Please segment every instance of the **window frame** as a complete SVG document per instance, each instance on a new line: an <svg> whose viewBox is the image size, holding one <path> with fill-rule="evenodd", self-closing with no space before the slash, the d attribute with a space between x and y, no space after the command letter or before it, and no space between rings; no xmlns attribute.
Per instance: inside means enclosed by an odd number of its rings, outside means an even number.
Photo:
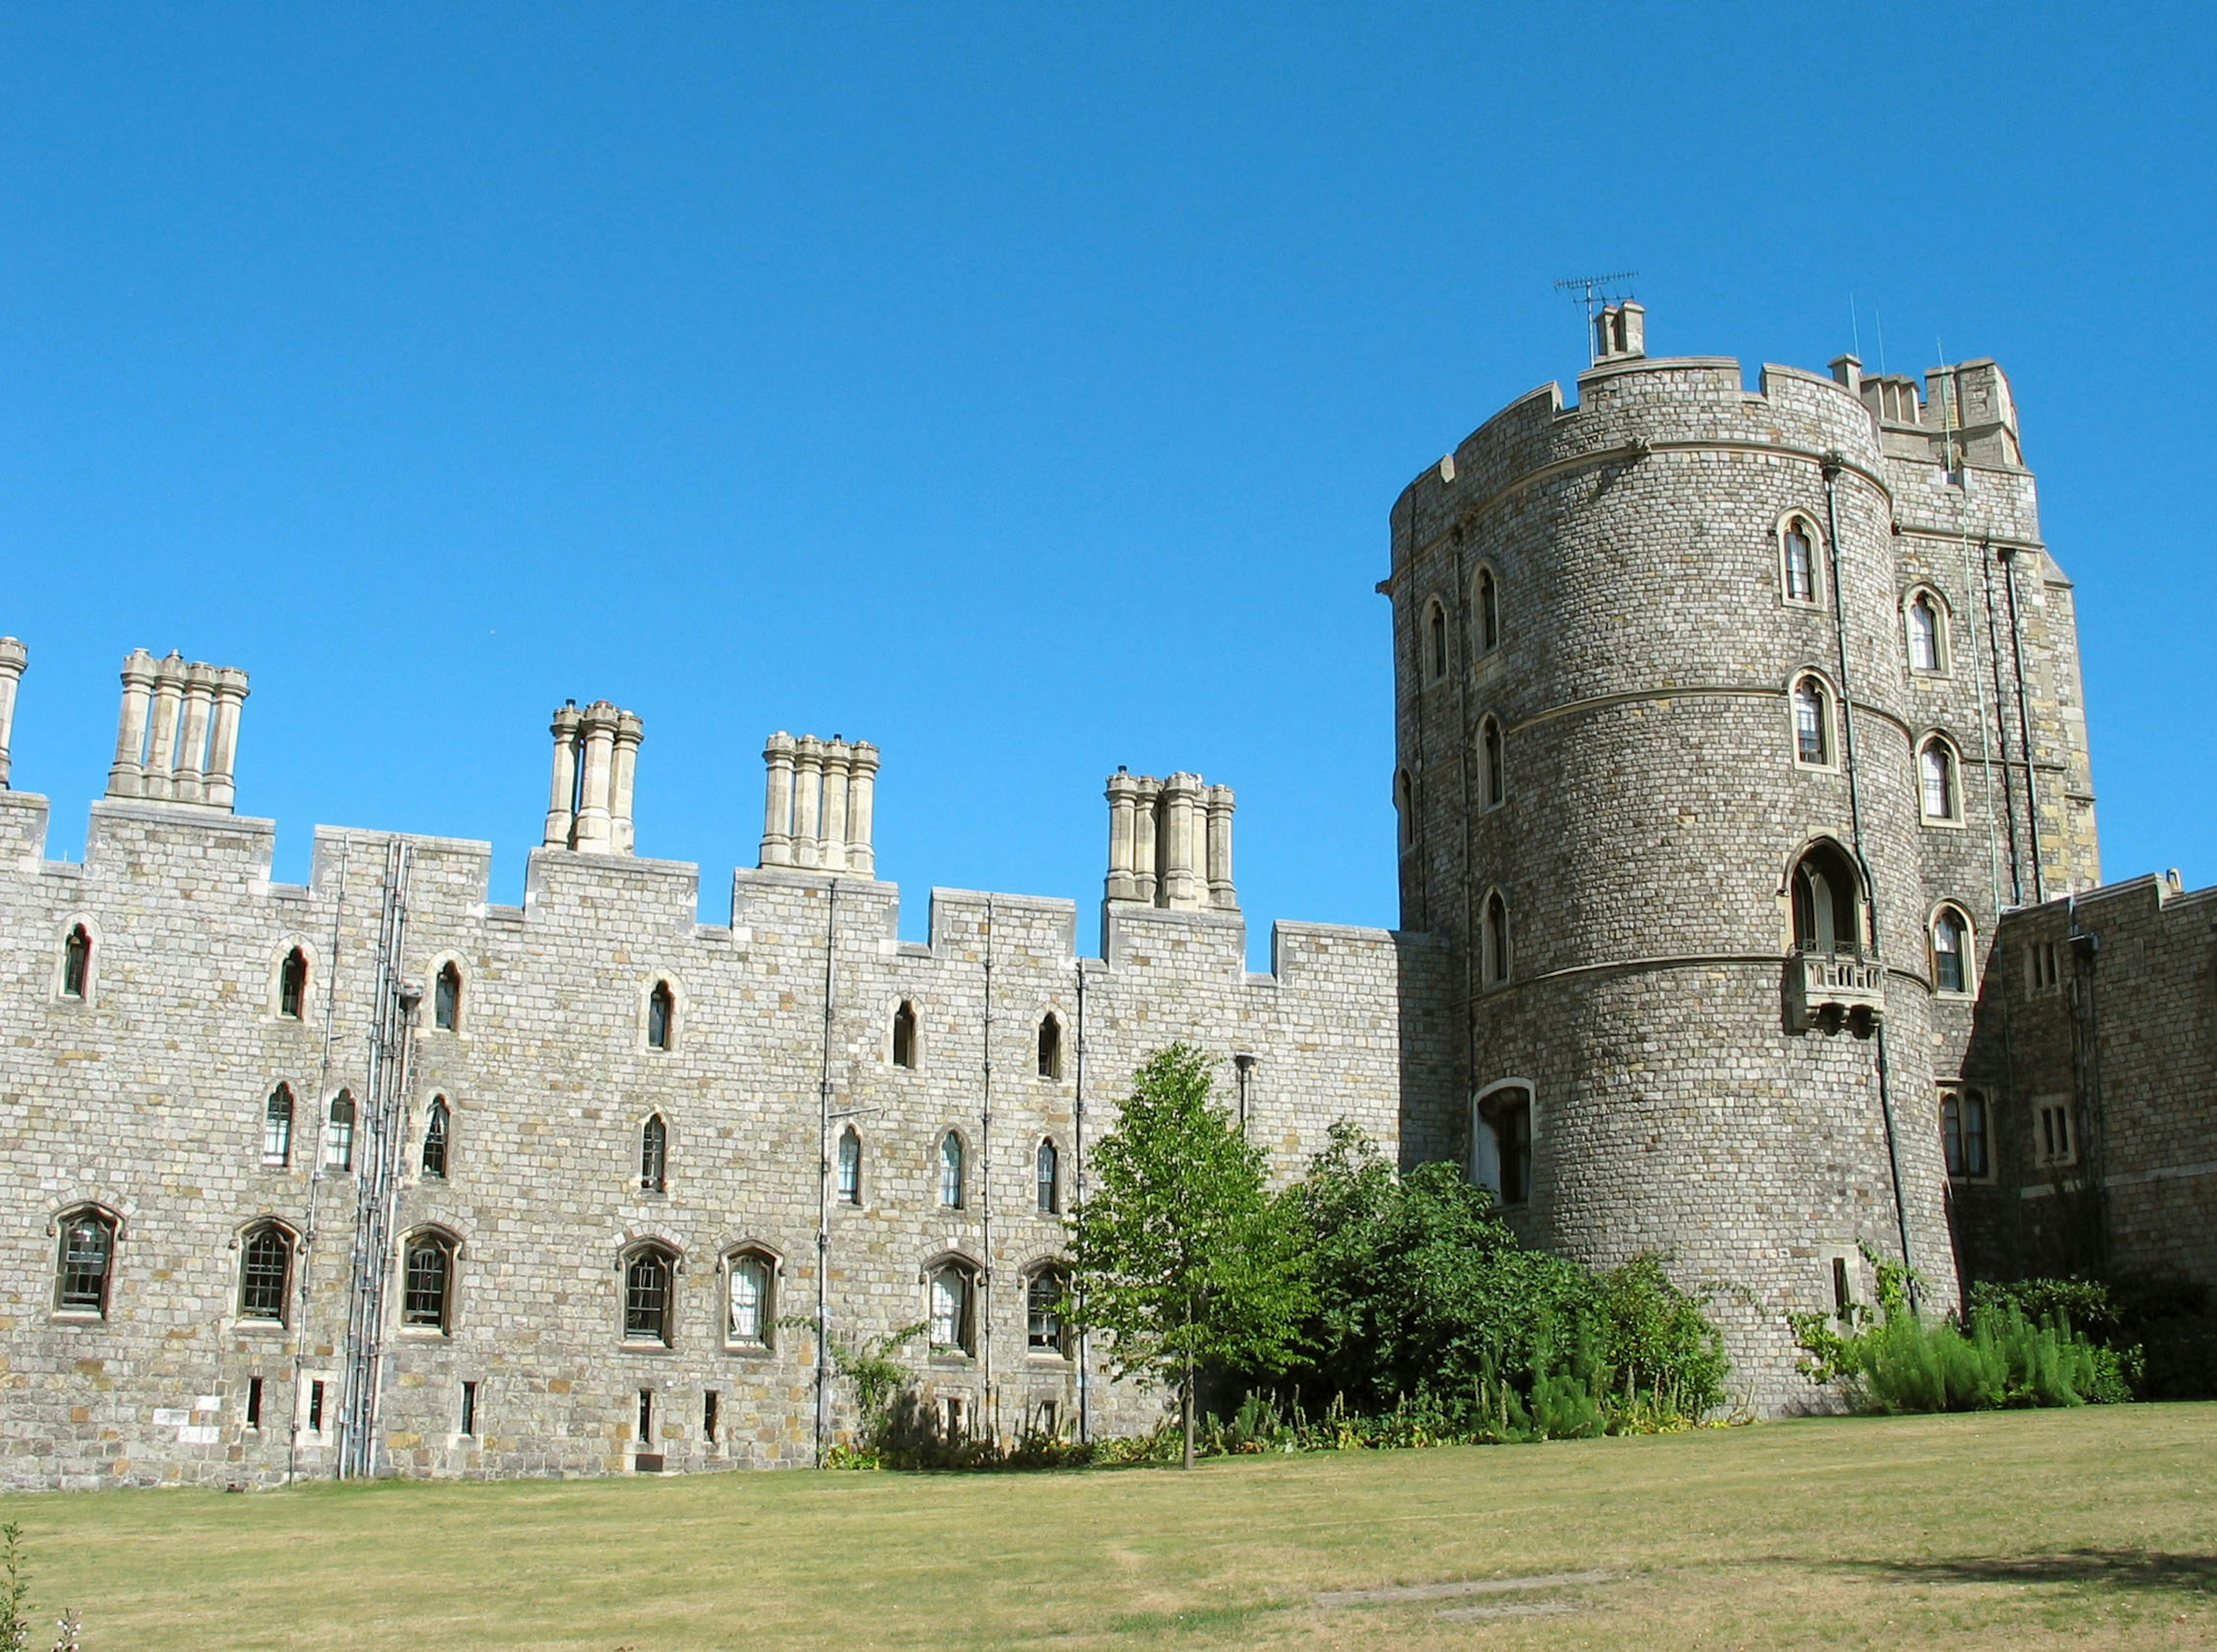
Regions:
<svg viewBox="0 0 2217 1652"><path fill-rule="evenodd" d="M306 946L299 942L287 943L278 957L274 1008L276 1019L304 1024L314 968ZM296 961L298 965L298 981L293 979Z"/></svg>
<svg viewBox="0 0 2217 1652"><path fill-rule="evenodd" d="M1473 655L1483 659L1498 653L1504 639L1500 605L1501 581L1498 574L1490 561L1481 560L1473 578L1472 589L1473 611L1475 620Z"/></svg>
<svg viewBox="0 0 2217 1652"><path fill-rule="evenodd" d="M237 1233L234 1242L239 1255L232 1304L233 1329L283 1330L290 1324L293 1280L292 1271L298 1252L298 1238L289 1226L274 1217L263 1217L249 1223ZM280 1264L276 1283L276 1305L274 1312L250 1311L248 1301L258 1242L273 1240L280 1250Z"/></svg>
<svg viewBox="0 0 2217 1652"><path fill-rule="evenodd" d="M1071 1293L1071 1277L1068 1268L1059 1261L1050 1260L1034 1265L1023 1275L1025 1291L1025 1347L1028 1360L1069 1362L1074 1338L1067 1309ZM1053 1281L1056 1299L1047 1311L1053 1325L1052 1338L1043 1343L1039 1338L1041 1309L1037 1298L1041 1285Z"/></svg>
<svg viewBox="0 0 2217 1652"><path fill-rule="evenodd" d="M2067 1093L2034 1097L2030 1114L2033 1161L2041 1169L2064 1169L2078 1164L2080 1145L2079 1132L2072 1096ZM2060 1153L2054 1148L2059 1131L2063 1142Z"/></svg>
<svg viewBox="0 0 2217 1652"><path fill-rule="evenodd" d="M899 1071L917 1072L921 1067L921 1020L913 999L905 997L896 1001L888 1022L887 1061L892 1067Z"/></svg>
<svg viewBox="0 0 2217 1652"><path fill-rule="evenodd" d="M957 1127L948 1127L940 1133L935 1142L932 1164L936 1175L935 1206L938 1210L960 1211L967 1210L968 1176L969 1163L966 1139ZM948 1149L951 1144L954 1155L951 1165L948 1160ZM950 1177L954 1197L949 1199Z"/></svg>
<svg viewBox="0 0 2217 1652"><path fill-rule="evenodd" d="M1955 900L1944 900L1936 904L1927 919L1926 935L1930 975L1936 994L1950 999L1973 999L1977 996L1976 931L1967 907ZM1955 987L1942 986L1940 960L1945 951L1939 944L1942 924L1951 918L1961 929L1955 956L1959 958L1960 984Z"/></svg>
<svg viewBox="0 0 2217 1652"><path fill-rule="evenodd" d="M1919 822L1923 826L1961 828L1967 824L1961 756L1955 739L1942 730L1930 730L1916 743L1914 775ZM1936 814L1930 812L1927 763L1937 752L1943 765L1947 813Z"/></svg>
<svg viewBox="0 0 2217 1652"><path fill-rule="evenodd" d="M467 977L458 958L449 954L440 958L432 979L432 1030L461 1036L467 1022Z"/></svg>
<svg viewBox="0 0 2217 1652"><path fill-rule="evenodd" d="M638 1144L637 1191L642 1195L665 1196L669 1191L670 1130L667 1116L659 1109L652 1111L639 1124L635 1136Z"/></svg>
<svg viewBox="0 0 2217 1652"><path fill-rule="evenodd" d="M292 1166L291 1156L298 1109L297 1097L289 1083L280 1080L265 1097L262 1111L259 1167L265 1171L288 1171ZM281 1117L281 1131L275 1155L272 1152L272 1125ZM275 1111L281 1098L283 1105L281 1115Z"/></svg>
<svg viewBox="0 0 2217 1652"><path fill-rule="evenodd" d="M776 1352L777 1302L782 1274L782 1258L767 1245L750 1240L726 1250L720 1261L723 1342L727 1351L759 1357ZM756 1329L752 1336L741 1335L735 1322L735 1302L738 1282L749 1270L758 1271L760 1292L754 1307Z"/></svg>
<svg viewBox="0 0 2217 1652"><path fill-rule="evenodd" d="M1041 1015L1037 1026L1035 1076L1041 1080L1060 1083L1064 1075L1062 1023L1059 1013L1051 1007Z"/></svg>
<svg viewBox="0 0 2217 1652"><path fill-rule="evenodd" d="M647 984L642 1000L641 1049L651 1055L665 1055L676 1051L683 1017L682 995L674 977L665 974L654 976Z"/></svg>
<svg viewBox="0 0 2217 1652"><path fill-rule="evenodd" d="M1827 834L1808 839L1797 847L1788 862L1783 888L1789 956L1868 956L1868 908L1860 870L1845 845ZM1802 870L1813 856L1829 857L1844 876L1843 891L1835 891L1828 876L1825 888L1833 905L1831 917L1835 944L1827 951L1819 945L1825 925L1818 920L1813 890L1808 937L1803 937L1800 899ZM1843 954L1838 932L1843 897L1850 934L1850 944Z"/></svg>
<svg viewBox="0 0 2217 1652"><path fill-rule="evenodd" d="M1034 1179L1035 1214L1045 1216L1059 1217L1063 1213L1061 1159L1059 1146L1052 1135L1043 1135L1036 1140L1034 1154Z"/></svg>
<svg viewBox="0 0 2217 1652"><path fill-rule="evenodd" d="M926 1338L930 1358L941 1363L968 1363L977 1358L977 1300L979 1265L966 1255L948 1253L934 1259L924 1269ZM941 1282L949 1277L960 1281L962 1293L954 1305L956 1321L954 1340L942 1342L939 1334L942 1325L939 1293Z"/></svg>
<svg viewBox="0 0 2217 1652"><path fill-rule="evenodd" d="M1479 725L1480 784L1480 814L1490 813L1504 806L1507 801L1505 735L1498 718L1490 711L1481 716Z"/></svg>
<svg viewBox="0 0 2217 1652"><path fill-rule="evenodd" d="M1428 686L1445 682L1452 673L1452 638L1447 605L1436 594L1428 598L1423 611L1423 628L1421 640L1423 680Z"/></svg>
<svg viewBox="0 0 2217 1652"><path fill-rule="evenodd" d="M1943 596L1930 584L1921 583L1911 587L1905 594L1901 606L1905 666L1911 677L1942 681L1953 676L1951 609ZM1912 613L1920 603L1927 604L1933 617L1933 665L1919 665L1916 660L1916 628Z"/></svg>
<svg viewBox="0 0 2217 1652"><path fill-rule="evenodd" d="M1813 516L1798 508L1782 514L1775 528L1775 571L1780 599L1786 605L1809 609L1824 609L1827 605L1827 582L1825 578L1825 541ZM1808 566L1809 595L1794 595L1794 570L1789 545L1790 536L1798 527L1801 530L1809 548Z"/></svg>
<svg viewBox="0 0 2217 1652"><path fill-rule="evenodd" d="M1537 1087L1529 1079L1511 1076L1488 1083L1472 1098L1470 1117L1470 1150L1464 1171L1468 1180L1493 1192L1498 1207L1506 1210L1522 1210L1533 1203L1540 1131L1540 1112ZM1510 1197L1509 1178L1502 1155L1501 1118L1513 1110L1521 1111L1525 1120L1521 1148L1522 1190L1519 1197Z"/></svg>
<svg viewBox="0 0 2217 1652"><path fill-rule="evenodd" d="M1407 766L1398 768L1394 785L1394 801L1398 820L1397 832L1399 853L1405 857L1412 852L1416 845L1416 812L1412 777Z"/></svg>
<svg viewBox="0 0 2217 1652"><path fill-rule="evenodd" d="M1943 1167L1950 1182L1989 1183L1995 1179L1995 1157L1993 1150L1993 1110L1989 1094L1976 1086L1952 1084L1940 1086L1938 1111L1942 1145Z"/></svg>
<svg viewBox="0 0 2217 1652"><path fill-rule="evenodd" d="M322 1173L350 1176L355 1173L355 1149L360 1122L360 1106L352 1095L350 1088L343 1086L328 1098L322 1110L318 1170ZM338 1112L343 1104L346 1111L343 1133Z"/></svg>
<svg viewBox="0 0 2217 1652"><path fill-rule="evenodd" d="M427 1223L408 1230L397 1247L400 1289L399 1331L404 1336L419 1340L448 1339L453 1335L458 1317L460 1271L462 1247L460 1237L446 1228ZM423 1319L416 1302L415 1257L426 1249L440 1255L442 1271L436 1318Z"/></svg>
<svg viewBox="0 0 2217 1652"><path fill-rule="evenodd" d="M417 1156L417 1168L419 1179L445 1181L449 1178L453 1160L454 1110L444 1092L434 1092L426 1111L424 1127ZM432 1162L434 1142L437 1144L438 1162L435 1168Z"/></svg>
<svg viewBox="0 0 2217 1652"><path fill-rule="evenodd" d="M865 1200L864 1172L865 1148L858 1127L849 1120L844 1124L834 1150L834 1204L849 1209L861 1209ZM848 1176L849 1144L853 1144L851 1191Z"/></svg>
<svg viewBox="0 0 2217 1652"><path fill-rule="evenodd" d="M61 1321L107 1323L114 1308L119 1254L126 1228L120 1212L96 1200L82 1200L59 1211L48 1232L56 1239L49 1317ZM102 1247L94 1301L71 1300L71 1279L83 1277L83 1265L71 1243L73 1228L88 1224L102 1234Z"/></svg>
<svg viewBox="0 0 2217 1652"><path fill-rule="evenodd" d="M88 914L74 913L62 919L54 959L51 998L57 1005L75 1009L90 1009L97 1002L103 938L100 928ZM75 966L71 955L73 944L81 934L85 944L81 968ZM72 979L79 990L71 991Z"/></svg>
<svg viewBox="0 0 2217 1652"><path fill-rule="evenodd" d="M668 1239L650 1236L628 1244L620 1254L618 1265L620 1344L627 1352L669 1352L676 1349L679 1300L678 1279L682 1270L682 1252ZM641 1290L634 1277L639 1270L652 1263L662 1269L659 1304L655 1327L641 1333L633 1326L643 1322L637 1293Z"/></svg>
<svg viewBox="0 0 2217 1652"><path fill-rule="evenodd" d="M1805 771L1837 772L1840 746L1838 696L1827 675L1813 666L1795 671L1788 686L1787 699L1790 756L1794 768ZM1804 688L1813 688L1817 704L1816 728L1821 746L1821 756L1814 760L1804 756L1802 698Z"/></svg>
<svg viewBox="0 0 2217 1652"><path fill-rule="evenodd" d="M1497 885L1489 887L1480 904L1481 920L1480 954L1480 993L1491 992L1510 984L1514 962L1514 933L1504 892Z"/></svg>

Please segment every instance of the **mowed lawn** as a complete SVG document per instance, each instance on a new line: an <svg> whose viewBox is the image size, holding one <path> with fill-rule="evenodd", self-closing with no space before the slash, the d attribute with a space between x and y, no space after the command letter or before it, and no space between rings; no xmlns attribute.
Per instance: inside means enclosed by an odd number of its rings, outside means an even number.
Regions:
<svg viewBox="0 0 2217 1652"><path fill-rule="evenodd" d="M799 1472L481 1485L390 1482L239 1494L178 1490L0 1498L0 1516L24 1524L40 1609L70 1601L84 1612L86 1649L591 1648L650 1652L738 1647L1502 1646L1621 1647L2217 1645L2217 1405L2172 1406L1888 1420L1810 1420L1684 1435L1542 1445L1244 1458L1176 1469L964 1476Z"/></svg>

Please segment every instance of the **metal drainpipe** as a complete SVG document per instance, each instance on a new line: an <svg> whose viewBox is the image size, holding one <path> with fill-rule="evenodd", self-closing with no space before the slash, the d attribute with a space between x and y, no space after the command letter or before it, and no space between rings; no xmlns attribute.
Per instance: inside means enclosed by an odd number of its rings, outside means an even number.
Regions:
<svg viewBox="0 0 2217 1652"><path fill-rule="evenodd" d="M2004 567L2005 591L2008 597L2020 741L2025 768L2027 812L2033 873L2035 905L2044 902L2044 876L2038 820L2034 749L2030 739L2022 647L2022 628L2014 573L2016 549L2005 546L1998 554Z"/></svg>
<svg viewBox="0 0 2217 1652"><path fill-rule="evenodd" d="M832 1050L836 981L836 910L839 881L834 877L829 886L826 911L826 950L819 1074L819 1206L816 1247L817 1349L815 1385L814 1464L823 1468L830 1426L831 1389L831 1314L829 1284L829 1255L831 1247Z"/></svg>
<svg viewBox="0 0 2217 1652"><path fill-rule="evenodd" d="M1073 1179L1071 1220L1082 1221L1085 1198L1084 1158L1086 1021L1085 973L1083 959L1073 959L1077 979ZM1079 1435L1081 1444L1090 1442L1089 1337L1081 1315L1077 1336Z"/></svg>
<svg viewBox="0 0 2217 1652"><path fill-rule="evenodd" d="M2084 1178L2091 1208L2095 1262L2097 1271L2106 1271L2109 1260L2109 1228L2106 1195L2103 1175L2102 1080L2096 973L2100 937L2080 925L2075 892L2066 898L2073 972L2074 1026L2083 1008L2084 1029L2077 1076L2079 1092L2077 1119Z"/></svg>
<svg viewBox="0 0 2217 1652"><path fill-rule="evenodd" d="M1864 881L1870 916L1873 962L1879 966L1882 990L1886 979L1875 879L1863 846L1853 695L1846 632L1844 596L1841 581L1837 481L1845 465L1839 455L1828 455L1820 466L1826 493L1828 550L1834 612L1843 729L1843 764L1849 785L1852 845ZM1885 1018L1881 1014L1874 1029L1876 1074L1903 1265L1908 1274L1909 1301L1913 1314L1919 1308L1917 1275L1906 1216L1897 1132L1891 1095L1889 1056Z"/></svg>
<svg viewBox="0 0 2217 1652"><path fill-rule="evenodd" d="M1989 658L1995 690L1993 729L1999 746L2013 907L2023 905L2022 860L2015 809L2013 767L2008 752L2006 701L1996 617L1996 606L1992 577L1992 548L1990 541L1982 541L1980 555L1989 646Z"/></svg>
<svg viewBox="0 0 2217 1652"><path fill-rule="evenodd" d="M1464 1025L1467 1068L1461 1129L1474 1139L1477 1125L1473 1104L1468 1098L1477 1089L1478 1041L1474 1012L1477 995L1474 961L1479 952L1473 907L1474 863L1471 787L1472 729L1469 703L1469 677L1473 665L1470 647L1471 619L1467 608L1468 593L1461 525L1457 523L1449 529L1457 593L1456 610L1461 624L1458 689L1461 739L1458 751L1462 823L1461 915L1466 944L1461 948L1464 980L1461 1018ZM1474 1141L1466 1140L1464 1159L1467 1166L1474 1159ZM1242 1072L1243 1124L1245 1073Z"/></svg>

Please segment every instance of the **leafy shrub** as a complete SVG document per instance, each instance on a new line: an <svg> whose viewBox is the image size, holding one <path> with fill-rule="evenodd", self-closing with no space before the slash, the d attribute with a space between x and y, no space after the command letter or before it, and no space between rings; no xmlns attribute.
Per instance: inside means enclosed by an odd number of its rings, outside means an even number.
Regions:
<svg viewBox="0 0 2217 1652"><path fill-rule="evenodd" d="M1910 1271L1866 1250L1877 1274L1879 1308L1852 1305L1844 1325L1823 1313L1788 1315L1806 1358L1801 1370L1819 1383L1838 1383L1855 1409L1884 1413L1918 1413L2119 1402L2132 1399L2137 1360L2073 1330L2066 1306L2074 1301L2099 1318L2108 1309L2100 1288L2026 1291L2022 1298L2049 1307L2047 1316L2035 1322L2017 1298L2003 1290L1974 1291L1967 1323L1924 1316L1909 1307ZM2042 1281L2040 1285L2084 1287L2084 1281Z"/></svg>

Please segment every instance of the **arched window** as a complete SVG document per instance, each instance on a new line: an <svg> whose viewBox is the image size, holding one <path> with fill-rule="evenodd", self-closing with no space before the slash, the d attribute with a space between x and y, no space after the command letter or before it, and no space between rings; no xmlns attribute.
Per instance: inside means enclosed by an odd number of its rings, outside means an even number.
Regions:
<svg viewBox="0 0 2217 1652"><path fill-rule="evenodd" d="M1797 517L1788 519L1782 534L1782 561L1784 594L1788 601L1811 603L1817 602L1817 587L1814 529L1806 518Z"/></svg>
<svg viewBox="0 0 2217 1652"><path fill-rule="evenodd" d="M1937 910L1931 924L1930 942L1934 982L1938 992L1964 994L1971 990L1970 925L1965 913L1951 904Z"/></svg>
<svg viewBox="0 0 2217 1652"><path fill-rule="evenodd" d="M451 960L442 965L435 979L434 993L434 1026L438 1030L458 1031L461 1017L462 981L459 967Z"/></svg>
<svg viewBox="0 0 2217 1652"><path fill-rule="evenodd" d="M894 1066L912 1070L917 1067L917 1016L911 1004L905 1000L896 1008L892 1023L892 1057Z"/></svg>
<svg viewBox="0 0 2217 1652"><path fill-rule="evenodd" d="M1068 1276L1058 1268L1049 1267L1041 1269L1031 1277L1027 1287L1027 1352L1036 1356L1066 1358L1068 1352L1064 1310L1069 1290Z"/></svg>
<svg viewBox="0 0 2217 1652"><path fill-rule="evenodd" d="M1437 680L1445 677L1448 670L1448 638L1447 616L1444 607L1436 598L1428 605L1426 612L1427 673L1430 679Z"/></svg>
<svg viewBox="0 0 2217 1652"><path fill-rule="evenodd" d="M1533 1136L1531 1092L1521 1086L1511 1086L1495 1090L1480 1100L1475 1140L1475 1179L1494 1191L1504 1205L1521 1205L1529 1201Z"/></svg>
<svg viewBox="0 0 2217 1652"><path fill-rule="evenodd" d="M279 1014L284 1018L297 1020L303 1018L308 981L308 963L304 951L296 945L288 951L281 965L279 981Z"/></svg>
<svg viewBox="0 0 2217 1652"><path fill-rule="evenodd" d="M97 1315L104 1319L108 1304L117 1224L115 1219L103 1210L89 1206L68 1213L60 1221L55 1308L64 1313Z"/></svg>
<svg viewBox="0 0 2217 1652"><path fill-rule="evenodd" d="M84 924L72 925L65 940L60 994L66 999L83 1000L88 996L93 948L91 937Z"/></svg>
<svg viewBox="0 0 2217 1652"><path fill-rule="evenodd" d="M1976 1092L1948 1091L1942 1095L1942 1126L1947 1173L1955 1178L1980 1179L1988 1174L1988 1111L1985 1097Z"/></svg>
<svg viewBox="0 0 2217 1652"><path fill-rule="evenodd" d="M1051 1012L1042 1018L1039 1027L1037 1046L1037 1076L1059 1080L1062 1075L1062 1049L1061 1029L1059 1018Z"/></svg>
<svg viewBox="0 0 2217 1652"><path fill-rule="evenodd" d="M1038 1145L1035 1158L1036 1204L1040 1214L1058 1215L1060 1210L1059 1149L1051 1139L1042 1139Z"/></svg>
<svg viewBox="0 0 2217 1652"><path fill-rule="evenodd" d="M939 1203L943 1208L962 1209L965 1200L964 1146L959 1134L950 1129L942 1136L939 1148Z"/></svg>
<svg viewBox="0 0 2217 1652"><path fill-rule="evenodd" d="M767 1349L775 1318L774 1304L775 1265L770 1258L758 1252L744 1251L732 1256L727 1265L727 1340L732 1343Z"/></svg>
<svg viewBox="0 0 2217 1652"><path fill-rule="evenodd" d="M1398 816L1399 847L1405 853L1413 847L1415 839L1415 819L1412 783L1408 771L1405 768L1397 774L1395 787L1395 802Z"/></svg>
<svg viewBox="0 0 2217 1652"><path fill-rule="evenodd" d="M1831 758L1830 693L1822 681L1813 674L1805 674L1794 682L1792 696L1796 763L1810 766L1829 766Z"/></svg>
<svg viewBox="0 0 2217 1652"><path fill-rule="evenodd" d="M435 1096L428 1111L421 1157L422 1174L428 1179L445 1179L448 1169L450 1126L450 1111L443 1096Z"/></svg>
<svg viewBox="0 0 2217 1652"><path fill-rule="evenodd" d="M1506 900L1498 890L1489 893L1485 904L1482 943L1482 980L1486 986L1498 985L1509 980L1510 966L1510 940Z"/></svg>
<svg viewBox="0 0 2217 1652"><path fill-rule="evenodd" d="M843 1129L839 1140L837 1156L837 1197L840 1203L858 1206L861 1203L862 1149L858 1133L851 1124Z"/></svg>
<svg viewBox="0 0 2217 1652"><path fill-rule="evenodd" d="M1790 882L1795 948L1800 952L1825 955L1860 954L1862 948L1860 880L1851 862L1837 845L1825 839L1811 846L1796 863Z"/></svg>
<svg viewBox="0 0 2217 1652"><path fill-rule="evenodd" d="M645 1122L640 1133L639 1184L642 1191L659 1193L666 1191L667 1152L667 1126L658 1112Z"/></svg>
<svg viewBox="0 0 2217 1652"><path fill-rule="evenodd" d="M282 1169L288 1166L295 1101L288 1086L280 1083L270 1094L265 1104L260 1160L264 1167Z"/></svg>
<svg viewBox="0 0 2217 1652"><path fill-rule="evenodd" d="M675 994L668 981L658 981L650 993L647 1014L647 1045L651 1050L667 1051L673 1048L676 1015Z"/></svg>
<svg viewBox="0 0 2217 1652"><path fill-rule="evenodd" d="M624 1335L626 1341L657 1343L667 1346L672 1342L674 1254L659 1245L649 1245L633 1252L627 1262L625 1271Z"/></svg>
<svg viewBox="0 0 2217 1652"><path fill-rule="evenodd" d="M1930 591L1919 591L1911 597L1905 611L1910 669L1916 673L1940 673L1946 669L1945 624L1942 608Z"/></svg>
<svg viewBox="0 0 2217 1652"><path fill-rule="evenodd" d="M324 1144L324 1168L343 1174L351 1172L355 1120L355 1104L350 1092L343 1090L330 1104Z"/></svg>
<svg viewBox="0 0 2217 1652"><path fill-rule="evenodd" d="M452 1241L444 1234L428 1231L410 1237L404 1248L403 1327L445 1333L451 1325L454 1248Z"/></svg>
<svg viewBox="0 0 2217 1652"><path fill-rule="evenodd" d="M1503 736L1499 723L1489 714L1481 721L1482 788L1484 806L1489 808L1499 806L1505 801L1505 777Z"/></svg>
<svg viewBox="0 0 2217 1652"><path fill-rule="evenodd" d="M240 1319L282 1323L286 1316L292 1247L290 1237L280 1225L266 1222L249 1230L242 1242L238 1310Z"/></svg>
<svg viewBox="0 0 2217 1652"><path fill-rule="evenodd" d="M1489 567L1480 567L1475 581L1474 603L1480 653L1491 653L1499 646L1500 634L1498 585L1493 572Z"/></svg>
<svg viewBox="0 0 2217 1652"><path fill-rule="evenodd" d="M1923 818L1928 820L1955 820L1961 817L1957 766L1953 750L1944 737L1936 735L1928 739L1920 749L1918 761L1920 805Z"/></svg>
<svg viewBox="0 0 2217 1652"><path fill-rule="evenodd" d="M934 1352L969 1354L974 1352L973 1272L966 1264L950 1261L936 1268L929 1276L929 1341Z"/></svg>

